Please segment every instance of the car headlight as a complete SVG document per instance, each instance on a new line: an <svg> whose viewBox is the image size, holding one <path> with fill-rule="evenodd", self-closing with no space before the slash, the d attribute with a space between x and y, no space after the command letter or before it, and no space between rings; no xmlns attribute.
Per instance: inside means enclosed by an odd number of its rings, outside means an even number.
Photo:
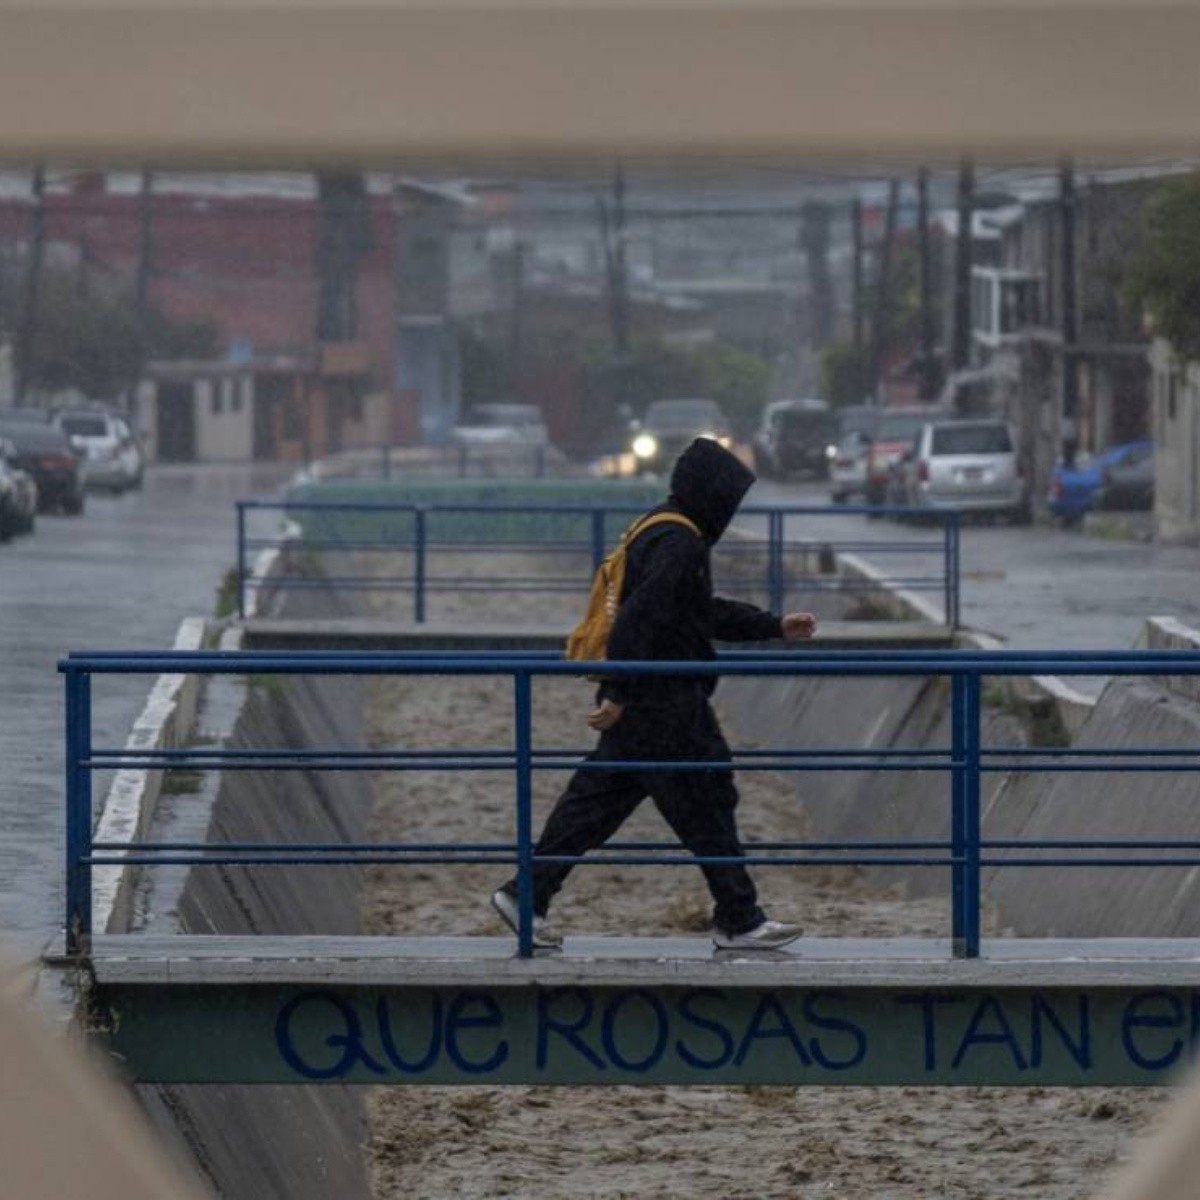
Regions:
<svg viewBox="0 0 1200 1200"><path fill-rule="evenodd" d="M826 446L825 451L825 456L829 459L834 459L837 455L837 446L831 444Z"/></svg>
<svg viewBox="0 0 1200 1200"><path fill-rule="evenodd" d="M634 438L631 447L635 456L642 459L651 459L657 454L659 447L658 440L651 434L643 433Z"/></svg>

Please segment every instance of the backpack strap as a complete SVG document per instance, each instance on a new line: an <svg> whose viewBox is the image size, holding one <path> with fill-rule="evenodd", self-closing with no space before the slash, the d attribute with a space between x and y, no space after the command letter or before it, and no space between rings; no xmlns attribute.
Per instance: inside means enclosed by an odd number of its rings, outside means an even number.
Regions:
<svg viewBox="0 0 1200 1200"><path fill-rule="evenodd" d="M691 530L697 537L702 537L701 531L694 521L680 513L668 511L648 514L634 521L622 535L622 540L626 545L630 544L643 532L656 525L671 523L684 526Z"/></svg>

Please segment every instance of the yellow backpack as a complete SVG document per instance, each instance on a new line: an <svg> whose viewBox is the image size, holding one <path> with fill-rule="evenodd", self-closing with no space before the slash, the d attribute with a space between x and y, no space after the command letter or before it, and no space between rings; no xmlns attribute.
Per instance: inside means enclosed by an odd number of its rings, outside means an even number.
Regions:
<svg viewBox="0 0 1200 1200"><path fill-rule="evenodd" d="M673 523L685 526L699 537L701 532L695 523L681 514L661 511L639 518L624 531L617 545L603 561L594 576L585 615L569 635L566 643L565 658L577 661L598 661L607 658L607 642L618 609L624 580L628 547L638 535L657 524Z"/></svg>

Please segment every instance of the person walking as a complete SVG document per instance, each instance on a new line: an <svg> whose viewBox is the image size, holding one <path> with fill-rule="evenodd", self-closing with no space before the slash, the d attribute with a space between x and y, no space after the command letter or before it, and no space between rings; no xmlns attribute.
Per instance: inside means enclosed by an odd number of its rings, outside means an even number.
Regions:
<svg viewBox="0 0 1200 1200"><path fill-rule="evenodd" d="M683 845L696 857L737 858L744 856L734 817L738 799L729 749L710 703L716 677L641 676L602 681L587 723L601 735L587 762L597 764L666 759L714 762L713 769L644 771L589 769L576 771L550 814L534 852L536 856L581 856L607 842L648 795ZM628 546L624 587L606 646L609 661L710 661L716 657L713 640L736 642L778 639L793 642L812 637L817 623L811 613L774 615L749 604L713 596L710 555L755 479L753 472L714 439L698 438L680 455L671 472L668 501L651 512L679 514L690 522L663 521L636 535ZM797 939L803 931L797 925L769 919L759 906L754 881L742 864L700 865L713 899L713 941L718 948L777 948ZM570 872L570 864L534 862L534 946L558 948L563 939L547 922L548 907ZM517 885L514 877L493 893L492 905L513 932L518 928Z"/></svg>

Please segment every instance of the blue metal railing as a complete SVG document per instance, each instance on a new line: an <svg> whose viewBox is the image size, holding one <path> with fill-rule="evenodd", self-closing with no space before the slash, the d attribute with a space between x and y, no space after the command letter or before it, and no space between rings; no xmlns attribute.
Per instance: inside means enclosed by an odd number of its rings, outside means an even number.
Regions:
<svg viewBox="0 0 1200 1200"><path fill-rule="evenodd" d="M736 749L732 766L739 771L917 771L950 774L949 839L802 842L785 839L746 844L743 859L689 857L672 843L615 843L584 859L552 857L543 861L609 865L746 864L780 866L911 866L948 868L951 876L951 933L955 955L976 958L980 952L980 878L983 867L1200 867L1200 841L1105 838L1080 840L988 839L982 833L980 799L982 777L989 772L1192 772L1200 770L1200 748L984 747L981 738L982 681L985 677L1039 675L1200 675L1200 653L1184 651L1055 652L871 651L809 652L735 652L710 663L574 663L552 653L492 654L317 652L97 652L73 654L59 663L66 687L66 934L69 953L85 951L92 929L92 872L95 867L459 863L515 864L518 878L519 954L532 954L533 772L544 770L694 771L715 769L712 761L662 760L588 764L582 750L535 747L532 731L533 679L546 676L666 674L685 676L910 676L949 678L951 745L932 749ZM91 689L93 675L192 674L508 676L514 683L514 730L511 748L371 751L336 748L252 749L113 749L92 746ZM122 768L139 770L240 771L484 770L513 772L515 783L515 841L487 843L313 844L94 842L91 773Z"/></svg>
<svg viewBox="0 0 1200 1200"><path fill-rule="evenodd" d="M248 591L253 584L253 558L261 551L291 548L328 554L363 552L408 556L409 572L403 575L370 576L339 574L323 568L319 580L277 573L269 584L273 588L411 591L414 621L426 621L429 595L444 592L587 592L593 572L623 528L645 508L637 505L396 503L389 502L239 501L236 506L237 538L238 612L244 618ZM765 520L766 536L761 539L724 539L714 557L722 591L763 591L771 610L781 613L789 595L798 590L860 592L901 589L940 595L946 625L956 629L960 622L960 524L957 512L841 506L747 506L739 511L739 521ZM522 552L554 558L575 552L588 566L563 574L471 576L431 574L430 565L439 549L483 555ZM844 519L858 515L918 515L941 524L939 539L789 537L789 519ZM919 574L880 574L873 578L789 572L789 558L814 552L827 555L918 556L932 565ZM305 528L299 540L249 528L255 513L295 517ZM720 570L753 553L764 556L764 577L759 581L737 578L720 579Z"/></svg>

